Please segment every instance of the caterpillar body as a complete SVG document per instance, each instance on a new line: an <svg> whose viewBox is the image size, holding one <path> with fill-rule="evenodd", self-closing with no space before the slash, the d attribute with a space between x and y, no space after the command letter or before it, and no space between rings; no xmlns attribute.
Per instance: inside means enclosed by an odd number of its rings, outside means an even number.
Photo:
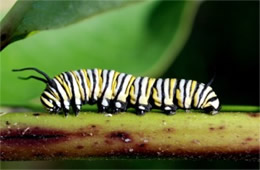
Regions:
<svg viewBox="0 0 260 170"><path fill-rule="evenodd" d="M34 76L30 76L25 78L21 77L19 78L26 80L31 78L39 80L46 83L46 87L41 96L40 99L44 107L50 112L57 113L61 111L66 115L68 114L71 106L74 113L77 115L81 109L82 105L87 104L97 104L99 112L109 112L114 113L126 111L129 107L135 108L137 114L144 114L154 108L160 109L167 114L174 114L179 108L187 111L191 109L201 109L208 113L215 114L220 110L220 103L216 94L210 86L212 81L207 84L201 83L194 80L190 80L170 78L162 79L163 78L136 77L130 74L120 73L114 70L90 69L82 69L73 71L63 72L51 79L48 75L39 69L29 67L31 68L15 69L13 71L33 70L39 73L45 77L46 79Z"/></svg>

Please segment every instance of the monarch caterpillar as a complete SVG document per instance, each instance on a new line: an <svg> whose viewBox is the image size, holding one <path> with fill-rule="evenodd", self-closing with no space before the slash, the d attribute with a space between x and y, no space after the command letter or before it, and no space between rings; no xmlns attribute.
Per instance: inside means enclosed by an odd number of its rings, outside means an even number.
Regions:
<svg viewBox="0 0 260 170"><path fill-rule="evenodd" d="M135 108L137 114L142 115L154 108L160 109L167 114L174 114L178 108L187 110L194 109L201 109L208 113L215 114L220 110L220 103L218 97L210 86L212 82L211 80L208 84L200 83L194 80L188 80L182 79L178 80L174 78L158 79L146 77L134 77L133 75L117 72L113 70L91 69L82 69L74 71L63 72L51 79L46 73L36 68L24 68L20 69L15 69L12 71L17 71L34 70L46 78L35 77L37 76L21 77L18 78L26 80L32 78L46 83L46 87L41 96L40 99L44 107L50 112L56 113L63 111L66 116L69 112L71 106L74 113L78 115L82 105L85 104L96 104L97 102L99 112L110 112L114 113L126 111L129 107Z"/></svg>

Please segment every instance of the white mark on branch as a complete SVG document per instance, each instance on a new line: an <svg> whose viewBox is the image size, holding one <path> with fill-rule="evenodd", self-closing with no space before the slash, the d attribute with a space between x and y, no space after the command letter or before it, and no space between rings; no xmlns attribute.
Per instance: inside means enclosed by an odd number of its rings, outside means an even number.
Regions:
<svg viewBox="0 0 260 170"><path fill-rule="evenodd" d="M123 141L125 141L127 143L131 142L131 139L127 138Z"/></svg>
<svg viewBox="0 0 260 170"><path fill-rule="evenodd" d="M22 135L26 135L25 134L30 128L31 127L27 127L22 133Z"/></svg>
<svg viewBox="0 0 260 170"><path fill-rule="evenodd" d="M106 117L112 117L114 115L110 114L105 114Z"/></svg>
<svg viewBox="0 0 260 170"><path fill-rule="evenodd" d="M167 124L165 120L161 121L163 122L163 125L167 125Z"/></svg>
<svg viewBox="0 0 260 170"><path fill-rule="evenodd" d="M196 139L191 142L195 144L201 145L200 141Z"/></svg>
<svg viewBox="0 0 260 170"><path fill-rule="evenodd" d="M144 139L143 141L144 143L148 143L149 142L148 139Z"/></svg>
<svg viewBox="0 0 260 170"><path fill-rule="evenodd" d="M131 148L130 147L129 152L133 152L134 150L135 149Z"/></svg>

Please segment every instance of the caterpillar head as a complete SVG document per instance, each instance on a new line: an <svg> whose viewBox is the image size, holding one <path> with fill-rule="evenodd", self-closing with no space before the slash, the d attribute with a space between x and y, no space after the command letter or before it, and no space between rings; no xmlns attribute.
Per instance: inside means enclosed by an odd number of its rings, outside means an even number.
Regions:
<svg viewBox="0 0 260 170"><path fill-rule="evenodd" d="M57 113L61 110L62 106L61 108L61 103L58 96L56 96L56 94L51 90L49 89L51 88L46 88L42 94L40 98L42 104L46 109L48 111L53 113Z"/></svg>
<svg viewBox="0 0 260 170"><path fill-rule="evenodd" d="M54 112L56 113L60 111L61 109L61 104L59 100L57 93L55 93L55 84L52 80L47 74L40 70L36 68L31 67L19 69L14 69L11 71L19 71L32 70L37 72L43 76L45 77L43 78L35 76L23 77L19 77L20 79L27 80L32 78L43 82L47 85L47 87L41 96L40 99L45 108L50 112Z"/></svg>

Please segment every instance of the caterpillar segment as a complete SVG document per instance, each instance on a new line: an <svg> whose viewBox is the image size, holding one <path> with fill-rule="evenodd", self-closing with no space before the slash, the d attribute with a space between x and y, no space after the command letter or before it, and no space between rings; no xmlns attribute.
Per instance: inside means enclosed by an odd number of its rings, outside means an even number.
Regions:
<svg viewBox="0 0 260 170"><path fill-rule="evenodd" d="M130 107L134 107L137 115L142 115L154 108L160 109L161 110L168 115L175 114L177 109L183 109L188 112L192 109L200 109L212 114L216 114L220 109L220 103L216 94L210 86L212 79L209 84L199 83L194 80L188 80L182 79L178 80L174 78L158 79L146 77L136 77L130 74L120 73L113 70L91 69L82 69L74 71L63 72L51 79L47 74L39 70L40 69L29 67L31 68L16 69L12 71L34 70L44 76L44 78L33 76L19 78L26 80L32 78L44 82L46 87L41 96L40 100L45 108L50 112L57 113L62 111L66 115L68 114L71 107L76 116L80 111L83 104L97 104L99 112L107 112L116 113L125 111Z"/></svg>
<svg viewBox="0 0 260 170"><path fill-rule="evenodd" d="M130 98L131 103L134 107L136 109L136 113L142 115L146 112L150 111L152 109L152 105L149 101L151 94L152 88L155 81L155 79L154 78L144 77L137 77L131 87Z"/></svg>
<svg viewBox="0 0 260 170"><path fill-rule="evenodd" d="M115 83L114 79L116 78L118 74L113 70L103 70L101 74L101 77L99 77L99 81L101 84L101 86L99 94L99 99L98 106L99 112L109 112L109 108L111 104L110 103L112 99L113 92L112 88L114 83Z"/></svg>
<svg viewBox="0 0 260 170"><path fill-rule="evenodd" d="M154 85L153 90L152 98L154 102L155 107L156 107L162 110L167 114L175 114L177 109L177 104L175 104L174 99L176 89L178 81L176 80L178 79L168 79L170 78L164 79L161 78L157 79Z"/></svg>
<svg viewBox="0 0 260 170"><path fill-rule="evenodd" d="M129 74L122 73L118 73L118 75L114 83L114 85L112 89L113 93L113 99L112 108L113 108L112 112L115 113L122 112L126 111L128 106L128 102L127 100L130 92L130 88L132 84L135 79L135 77Z"/></svg>

